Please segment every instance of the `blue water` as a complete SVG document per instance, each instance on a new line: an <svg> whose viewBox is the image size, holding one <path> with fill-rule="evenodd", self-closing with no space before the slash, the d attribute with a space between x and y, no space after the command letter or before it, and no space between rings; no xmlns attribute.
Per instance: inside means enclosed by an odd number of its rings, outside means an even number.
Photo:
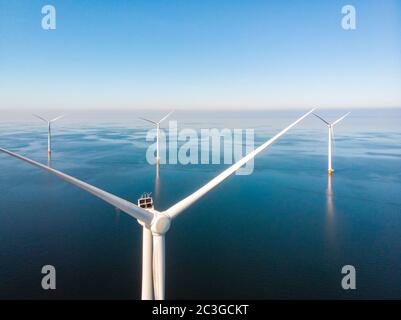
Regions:
<svg viewBox="0 0 401 320"><path fill-rule="evenodd" d="M330 182L327 175L327 129L314 117L308 118L257 157L253 174L246 176L233 176L186 211L174 221L166 239L166 297L170 299L212 298L249 298L266 299L289 298L401 298L401 110L356 110L335 129L334 174ZM0 298L140 299L141 229L135 220L83 191L40 170L7 155L0 153ZM204 184L224 169L228 165L163 165L157 182L154 167L146 163L145 152L150 143L145 140L148 125L137 120L138 113L117 113L95 117L72 114L54 125L52 166L133 202L145 191L154 193L156 209L164 210ZM206 113L177 112L173 118L177 119L180 127L201 128L255 128L256 147L299 116L303 112L290 112ZM28 117L4 119L0 122L0 145L46 164L47 132L42 123ZM57 272L57 290L44 292L41 287L41 267L46 264L55 265ZM356 290L341 289L341 267L349 264L355 266L357 273ZM321 111L329 120L340 116L343 111ZM157 119L159 113L150 114Z"/></svg>

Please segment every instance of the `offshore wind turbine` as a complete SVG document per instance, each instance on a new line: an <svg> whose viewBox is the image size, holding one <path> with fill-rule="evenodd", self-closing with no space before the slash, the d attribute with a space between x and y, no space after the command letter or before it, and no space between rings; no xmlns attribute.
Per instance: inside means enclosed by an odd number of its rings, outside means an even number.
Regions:
<svg viewBox="0 0 401 320"><path fill-rule="evenodd" d="M141 117L139 117L140 119L148 122L151 123L156 126L157 134L156 139L156 164L158 165L160 161L160 146L159 142L160 138L160 124L170 116L174 111L175 110L172 110L165 116L157 122L152 120Z"/></svg>
<svg viewBox="0 0 401 320"><path fill-rule="evenodd" d="M45 119L45 118L35 114L33 114L33 116L47 123L48 127L48 157L52 156L51 155L51 124L56 121L64 117L64 115L62 115L50 120Z"/></svg>
<svg viewBox="0 0 401 320"><path fill-rule="evenodd" d="M0 151L40 168L86 191L105 201L136 219L142 226L143 231L142 254L142 298L147 300L152 299L163 300L165 297L165 236L170 227L173 220L194 203L226 179L283 135L315 110L313 109L299 118L277 134L218 175L206 184L193 193L183 199L164 211L159 211L153 208L152 198L147 197L140 198L137 205L64 173L17 154L0 147Z"/></svg>
<svg viewBox="0 0 401 320"><path fill-rule="evenodd" d="M327 125L328 129L328 175L333 175L331 174L335 171L332 167L332 152L333 150L332 143L334 143L334 126L340 122L347 116L351 113L349 112L344 115L332 123L330 123L317 114L313 113L314 115Z"/></svg>

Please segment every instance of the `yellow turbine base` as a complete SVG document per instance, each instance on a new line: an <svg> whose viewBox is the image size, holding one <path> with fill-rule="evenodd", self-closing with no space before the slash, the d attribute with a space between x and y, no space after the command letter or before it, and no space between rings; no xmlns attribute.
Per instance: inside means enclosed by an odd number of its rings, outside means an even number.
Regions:
<svg viewBox="0 0 401 320"><path fill-rule="evenodd" d="M334 170L332 169L328 169L328 175L332 176L331 175L333 174Z"/></svg>

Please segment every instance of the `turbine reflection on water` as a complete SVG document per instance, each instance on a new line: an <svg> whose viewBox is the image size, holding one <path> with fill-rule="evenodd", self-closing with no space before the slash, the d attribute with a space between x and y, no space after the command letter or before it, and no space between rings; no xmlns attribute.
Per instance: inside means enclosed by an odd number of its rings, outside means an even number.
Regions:
<svg viewBox="0 0 401 320"><path fill-rule="evenodd" d="M327 175L328 179L327 181L326 200L326 206L327 228L327 236L330 247L332 247L336 244L335 237L335 210L333 198L332 179L332 175Z"/></svg>

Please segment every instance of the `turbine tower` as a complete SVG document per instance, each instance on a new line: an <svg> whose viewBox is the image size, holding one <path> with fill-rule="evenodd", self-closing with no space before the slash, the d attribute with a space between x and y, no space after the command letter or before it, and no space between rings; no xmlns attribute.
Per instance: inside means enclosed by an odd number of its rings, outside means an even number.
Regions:
<svg viewBox="0 0 401 320"><path fill-rule="evenodd" d="M313 114L327 125L328 129L328 175L333 175L331 174L335 171L332 167L332 153L333 149L332 145L334 142L334 126L340 122L347 116L351 113L349 112L344 115L332 123L330 123L324 119L320 116L314 113Z"/></svg>
<svg viewBox="0 0 401 320"><path fill-rule="evenodd" d="M59 116L51 120L48 120L38 115L34 114L32 115L39 119L47 123L48 125L48 157L52 156L51 155L51 124L56 121L64 117L64 115Z"/></svg>
<svg viewBox="0 0 401 320"><path fill-rule="evenodd" d="M315 110L312 109L277 134L221 173L196 191L163 212L154 209L152 200L149 194L144 194L138 201L138 205L123 199L59 171L0 147L0 151L40 168L90 193L126 213L137 220L142 225L143 231L142 254L142 299L150 299L163 300L165 297L165 236L171 225L172 221L186 209L213 189L274 142Z"/></svg>
<svg viewBox="0 0 401 320"><path fill-rule="evenodd" d="M152 120L140 117L139 118L150 123L154 124L156 127L157 132L156 149L156 165L158 165L160 161L160 147L159 143L160 137L160 124L170 116L174 111L175 110L172 110L165 116L157 122L156 122Z"/></svg>

